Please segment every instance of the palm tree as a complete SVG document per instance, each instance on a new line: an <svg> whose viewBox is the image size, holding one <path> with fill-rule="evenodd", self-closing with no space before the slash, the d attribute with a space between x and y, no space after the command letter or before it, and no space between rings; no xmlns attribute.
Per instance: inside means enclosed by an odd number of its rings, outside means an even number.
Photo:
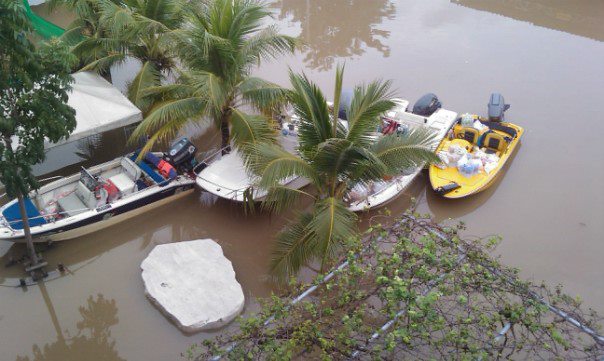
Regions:
<svg viewBox="0 0 604 361"><path fill-rule="evenodd" d="M86 65L91 63L108 55L107 47L102 45L111 39L100 22L101 14L98 0L49 0L48 4L50 11L62 5L76 15L75 20L67 27L65 32L60 38L72 47L72 52L77 58L79 62L78 69L80 69ZM108 68L104 69L99 69L99 73L109 81L111 81L111 76Z"/></svg>
<svg viewBox="0 0 604 361"><path fill-rule="evenodd" d="M265 117L249 115L240 109L243 105L265 113L282 100L286 92L283 88L262 79L251 76L251 72L262 60L273 59L279 55L294 52L297 39L279 34L275 26L262 26L270 12L257 0L210 0L197 4L195 10L189 13L180 29L174 32L182 69L177 71L176 83L152 88L145 93L157 99L161 97L134 133L131 139L137 139L145 135L152 135L144 150L149 150L156 141L172 137L186 123L192 120L212 121L222 132L222 148L227 150L231 140L238 146L247 142L271 138L274 134Z"/></svg>
<svg viewBox="0 0 604 361"><path fill-rule="evenodd" d="M145 113L153 102L151 98L144 96L144 89L160 85L162 80L176 65L172 31L181 25L184 13L188 11L188 3L184 0L53 0L52 5L62 4L75 11L77 18L62 37L73 45L73 51L79 58L82 65L81 70L93 70L107 75L112 65L122 63L129 57L137 59L142 66L128 86L128 98Z"/></svg>
<svg viewBox="0 0 604 361"><path fill-rule="evenodd" d="M376 131L382 114L393 108L395 104L390 99L390 82L375 81L355 88L351 103L346 109L348 121L347 126L337 118L343 77L343 67L338 67L336 75L335 101L331 110L321 90L303 74L299 75L290 71L290 78L293 88L289 95L296 114L300 117L298 154L291 154L275 144L261 143L253 146L246 162L249 170L259 176L258 186L269 191L262 206L277 212L291 208L301 195L309 197L313 200L312 208L303 212L278 235L271 265L271 272L279 278L294 276L301 267L314 260L319 260L323 271L343 243L357 232L357 217L342 200L355 184L383 179L387 176L398 174L405 168L438 160L432 150L434 139L433 133L424 129L416 129L405 135L376 136ZM316 189L316 194L281 186L282 180L294 176L306 177Z"/></svg>

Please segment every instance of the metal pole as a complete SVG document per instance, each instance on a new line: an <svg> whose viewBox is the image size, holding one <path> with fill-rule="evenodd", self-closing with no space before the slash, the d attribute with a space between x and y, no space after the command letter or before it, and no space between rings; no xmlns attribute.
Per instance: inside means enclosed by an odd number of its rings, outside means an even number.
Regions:
<svg viewBox="0 0 604 361"><path fill-rule="evenodd" d="M335 268L330 272L319 282L317 284L310 287L293 300L291 302L286 309L288 309L310 295L317 290L319 286L330 280L332 278L340 271L348 267L349 262L345 261ZM391 235L395 227L399 225L404 222L404 220L400 220L393 225L387 233L387 236ZM231 352L238 343L236 342L227 347L225 350L225 354ZM264 326L269 325L274 319L276 315L272 315L264 322ZM217 361L221 359L223 355L217 355L209 359L213 361ZM386 237L380 236L375 241L378 242ZM364 250L368 248L368 246L363 249Z"/></svg>
<svg viewBox="0 0 604 361"><path fill-rule="evenodd" d="M388 321L378 330L368 339L366 343L367 345L372 342L380 336L380 334L384 332L394 325L397 319L399 319L406 312L402 308L393 318ZM444 279L448 273L443 273L437 278L428 283L427 287L421 294L421 296L424 296L434 288L434 286ZM465 253L464 255L459 256L456 262L455 267L457 267L466 257ZM360 350L356 350L351 354L351 359L356 358L360 354Z"/></svg>
<svg viewBox="0 0 604 361"><path fill-rule="evenodd" d="M547 306L550 311L556 314L583 332L591 336L598 344L604 345L604 336L600 335L593 329L583 324L571 316L566 312L552 305L535 292L531 290L526 290L530 297L544 305ZM484 267L495 276L503 278L510 285L514 286L516 285L513 279L488 265L481 265ZM428 231L442 240L451 243L453 242L440 232L428 227ZM457 249L464 254L466 254L466 250L458 244ZM418 221L414 216L409 216L409 218L417 222Z"/></svg>

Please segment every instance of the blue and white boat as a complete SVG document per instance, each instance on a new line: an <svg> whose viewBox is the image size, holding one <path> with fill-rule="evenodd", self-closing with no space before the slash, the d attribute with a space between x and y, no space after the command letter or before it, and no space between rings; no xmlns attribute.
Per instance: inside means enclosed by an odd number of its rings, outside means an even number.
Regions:
<svg viewBox="0 0 604 361"><path fill-rule="evenodd" d="M147 153L143 160L137 162L138 153L132 153L87 169L82 168L80 173L65 177L42 186L39 190L30 193L25 200L26 211L31 232L34 242L45 242L67 240L99 230L181 197L194 189L195 177L193 171L196 148L185 137L174 143L168 153ZM0 208L0 241L25 242L22 219L18 203L16 198Z"/></svg>

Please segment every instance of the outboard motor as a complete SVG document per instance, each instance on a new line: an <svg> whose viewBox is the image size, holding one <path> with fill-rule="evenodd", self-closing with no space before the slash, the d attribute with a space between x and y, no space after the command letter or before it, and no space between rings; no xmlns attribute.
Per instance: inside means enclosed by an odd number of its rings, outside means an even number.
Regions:
<svg viewBox="0 0 604 361"><path fill-rule="evenodd" d="M417 100L413 107L412 112L413 113L418 115L427 117L431 115L442 106L441 102L439 100L436 95L432 93L428 93L423 96Z"/></svg>
<svg viewBox="0 0 604 361"><path fill-rule="evenodd" d="M185 136L181 138L176 140L171 146L170 150L166 153L164 153L164 160L168 162L176 168L182 171L186 172L190 171L194 167L196 163L195 156L197 149Z"/></svg>
<svg viewBox="0 0 604 361"><path fill-rule="evenodd" d="M504 112L509 109L510 105L505 103L504 99L502 95L498 93L492 93L488 105L488 115L489 121L500 122L504 120Z"/></svg>
<svg viewBox="0 0 604 361"><path fill-rule="evenodd" d="M350 106L354 93L352 89L346 89L341 92L340 98L340 102L338 112L338 117L343 120L348 120L347 117L346 111Z"/></svg>

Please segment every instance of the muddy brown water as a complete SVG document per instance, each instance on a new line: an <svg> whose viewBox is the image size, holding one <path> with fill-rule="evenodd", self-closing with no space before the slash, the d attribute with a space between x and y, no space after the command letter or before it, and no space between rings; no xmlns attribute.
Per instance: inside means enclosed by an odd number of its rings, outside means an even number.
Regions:
<svg viewBox="0 0 604 361"><path fill-rule="evenodd" d="M302 35L308 47L291 57L263 65L256 74L287 86L287 69L303 70L329 93L333 90L334 65L346 61L345 84L349 86L376 78L392 79L399 96L414 101L425 92L436 92L446 108L460 112L473 112L484 115L490 91L500 91L512 106L506 117L527 129L521 144L502 178L488 190L470 198L454 201L440 199L428 188L425 174L407 192L388 207L395 213L405 210L412 196L418 200L420 210L432 213L438 221L463 220L468 226L467 236L501 235L504 239L497 251L506 264L521 268L523 277L563 284L570 293L581 295L587 304L604 313L604 284L602 268L604 253L604 198L602 190L604 175L604 152L599 135L604 129L601 109L604 95L604 6L600 0L587 1L541 0L447 1L286 0L274 2L275 20L287 34ZM181 334L144 296L139 264L156 244L209 237L221 244L227 257L232 261L247 298L246 312L254 311L253 298L269 295L274 286L265 277L272 237L288 217L246 216L237 206L224 201L216 201L198 191L188 197L98 233L58 244L44 254L52 266L63 262L71 272L68 276L23 290L0 286L0 360L175 360L192 343L213 334L204 332L193 336ZM126 149L118 144L118 134L97 145L87 164L112 158ZM2 264L25 251L22 246L2 246ZM0 281L4 282L21 276L20 268L0 268ZM197 136L194 130L195 142L205 149L216 143L213 135ZM52 20L63 26L68 22L66 14L58 14ZM374 213L363 216L366 222Z"/></svg>

